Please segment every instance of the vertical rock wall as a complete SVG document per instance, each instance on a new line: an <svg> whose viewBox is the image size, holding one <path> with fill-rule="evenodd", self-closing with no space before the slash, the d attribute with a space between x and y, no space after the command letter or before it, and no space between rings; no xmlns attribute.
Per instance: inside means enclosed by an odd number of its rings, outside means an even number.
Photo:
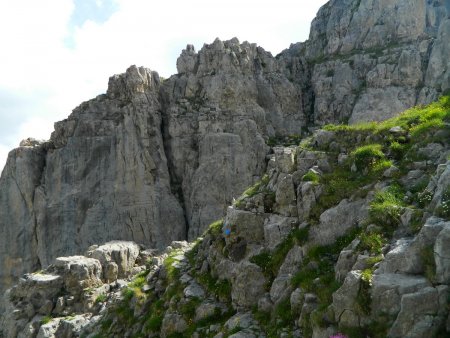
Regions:
<svg viewBox="0 0 450 338"><path fill-rule="evenodd" d="M431 101L450 88L449 54L450 30L450 6L445 0L332 0L322 7L312 25L309 41L293 45L276 57L253 44L217 40L196 52L192 46L186 47L177 61L178 74L162 82L156 72L131 66L126 73L111 77L107 93L82 104L65 120L56 124L50 141L45 143L29 142L11 152L0 181L0 290L4 289L20 274L47 265L58 256L80 253L90 245L116 239L131 240L150 246L161 247L176 239L192 239L201 234L207 225L224 213L226 206L246 188L260 178L266 167L266 157L271 149L265 144L269 137L301 134L303 129L331 122L338 123L385 119L411 106Z"/></svg>

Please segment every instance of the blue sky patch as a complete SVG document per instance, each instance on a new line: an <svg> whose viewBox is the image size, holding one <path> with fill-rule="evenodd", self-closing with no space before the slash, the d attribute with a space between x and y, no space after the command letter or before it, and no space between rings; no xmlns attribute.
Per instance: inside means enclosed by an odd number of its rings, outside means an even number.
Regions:
<svg viewBox="0 0 450 338"><path fill-rule="evenodd" d="M70 19L69 24L69 36L67 37L65 42L67 47L72 48L74 47L73 34L74 30L78 27L82 27L85 22L90 20L91 21L101 24L107 21L114 13L118 11L119 7L118 3L114 0L74 0L74 10Z"/></svg>

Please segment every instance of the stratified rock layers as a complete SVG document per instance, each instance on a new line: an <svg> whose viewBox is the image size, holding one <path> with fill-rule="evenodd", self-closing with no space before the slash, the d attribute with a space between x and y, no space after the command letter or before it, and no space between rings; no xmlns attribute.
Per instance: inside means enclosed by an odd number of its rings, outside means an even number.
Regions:
<svg viewBox="0 0 450 338"><path fill-rule="evenodd" d="M163 247L175 239L195 238L214 220L224 213L228 204L265 172L268 137L301 134L302 128L332 122L352 122L384 119L413 105L430 102L450 87L449 53L450 9L446 1L402 0L333 0L322 7L313 23L310 38L307 42L293 45L275 58L254 44L217 40L197 52L189 45L177 60L178 74L162 82L157 73L144 68L130 67L126 73L111 77L107 93L77 107L67 119L56 124L50 142L28 142L11 152L0 181L0 292L22 274L47 265L58 256L79 254L93 244L117 239L130 240L150 246Z"/></svg>

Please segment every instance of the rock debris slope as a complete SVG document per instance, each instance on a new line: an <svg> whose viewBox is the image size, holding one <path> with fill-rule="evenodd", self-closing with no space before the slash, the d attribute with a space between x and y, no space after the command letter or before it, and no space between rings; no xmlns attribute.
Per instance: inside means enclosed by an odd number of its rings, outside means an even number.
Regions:
<svg viewBox="0 0 450 338"><path fill-rule="evenodd" d="M82 104L65 120L57 123L49 142L28 140L11 152L0 181L0 290L6 289L23 273L46 267L58 256L80 254L91 245L117 239L134 241L147 246L163 248L173 240L194 239L247 187L261 178L267 168L266 157L271 149L265 144L291 136L299 137L304 131L329 122L352 122L384 119L416 104L429 103L450 88L448 57L449 53L450 9L446 1L406 0L402 1L334 0L322 7L313 23L309 41L291 46L275 58L254 44L217 40L196 52L188 45L177 61L178 74L164 80L148 69L131 66L124 74L113 76L110 80L107 93Z"/></svg>
<svg viewBox="0 0 450 338"><path fill-rule="evenodd" d="M0 321L0 336L50 338L59 337L234 337L375 337L409 338L449 337L450 327L450 95L429 106L411 109L398 117L379 124L330 125L318 130L299 145L274 147L264 175L228 208L224 218L211 224L201 237L192 242L174 241L163 250L147 249L132 242L115 241L89 247L83 256L58 257L48 268L22 277L19 282L5 293L3 302L6 310Z"/></svg>

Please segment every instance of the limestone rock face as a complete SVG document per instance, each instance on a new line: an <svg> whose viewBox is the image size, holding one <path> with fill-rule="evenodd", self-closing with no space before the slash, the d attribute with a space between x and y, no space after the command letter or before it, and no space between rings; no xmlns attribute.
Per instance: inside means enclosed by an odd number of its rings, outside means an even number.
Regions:
<svg viewBox="0 0 450 338"><path fill-rule="evenodd" d="M36 235L36 223L33 197L35 188L40 183L40 179L45 163L45 143L41 145L21 147L10 152L8 161L3 171L0 181L0 258L0 291L4 290L5 286L11 285L15 278L19 276L24 272L37 270L40 266L37 254L38 246Z"/></svg>
<svg viewBox="0 0 450 338"><path fill-rule="evenodd" d="M107 93L79 105L67 119L57 123L49 142L26 139L10 155L0 180L0 292L10 286L21 274L47 266L57 257L82 254L93 244L100 245L113 240L133 241L151 247L163 248L173 240L193 239L202 234L209 224L224 214L228 205L247 187L259 180L270 166L268 140L302 134L303 130L331 122L353 122L384 119L414 105L431 102L450 87L449 53L450 11L447 1L401 0L332 0L321 8L312 24L309 41L293 45L275 57L257 45L232 39L228 41L217 40L197 51L189 44L177 60L178 74L162 81L156 72L132 65L125 73L110 77ZM320 187L297 183L314 160L323 173L329 168L327 161L304 152L297 154L287 149L278 165L283 173L278 179L283 182L272 203L278 213L286 217L307 217L321 193ZM121 270L112 263L103 272L113 279ZM318 140L329 142L333 135L323 131ZM306 197L302 203L294 200L300 193Z"/></svg>
<svg viewBox="0 0 450 338"><path fill-rule="evenodd" d="M201 234L207 224L215 220L217 214L223 214L226 206L257 178L263 175L265 168L265 160L268 150L264 140L269 136L288 134L297 134L305 124L301 92L298 87L282 74L282 67L271 55L255 45L245 42L241 44L235 39L223 42L217 39L212 44L206 45L196 54L189 45L177 61L179 76L170 78L164 86L165 108L166 113L164 123L168 137L166 145L173 180L183 198L189 229L189 238L193 238Z"/></svg>
<svg viewBox="0 0 450 338"><path fill-rule="evenodd" d="M448 57L448 42L450 29L449 8L448 3L443 0L434 1L412 0L399 1L395 0L378 1L374 0L332 0L323 6L319 11L311 26L310 39L304 43L292 46L282 54L294 64L303 57L315 64L311 73L311 83L314 96L313 119L319 123L333 122L337 120L354 122L385 119L413 105L428 103L450 87L450 71Z"/></svg>

